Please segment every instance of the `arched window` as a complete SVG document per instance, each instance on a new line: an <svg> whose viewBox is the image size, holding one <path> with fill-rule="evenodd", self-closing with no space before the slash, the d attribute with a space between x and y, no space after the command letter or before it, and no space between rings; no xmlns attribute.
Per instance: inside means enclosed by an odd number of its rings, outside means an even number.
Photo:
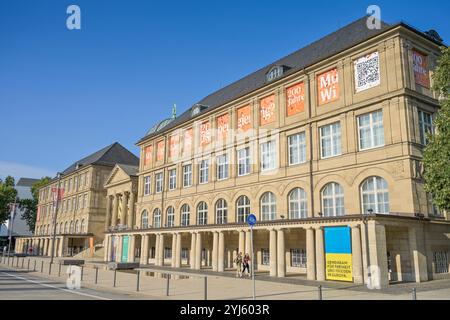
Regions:
<svg viewBox="0 0 450 320"><path fill-rule="evenodd" d="M67 234L69 233L69 228L68 230L69 226L69 225L67 221L65 223L64 229L64 233Z"/></svg>
<svg viewBox="0 0 450 320"><path fill-rule="evenodd" d="M200 202L197 207L197 224L200 225L206 225L207 223L208 206L207 206L206 202Z"/></svg>
<svg viewBox="0 0 450 320"><path fill-rule="evenodd" d="M343 216L345 211L344 208L344 191L342 187L337 183L333 182L328 184L323 188L321 193L322 201L322 208L324 217L328 217Z"/></svg>
<svg viewBox="0 0 450 320"><path fill-rule="evenodd" d="M216 203L216 223L219 224L226 224L227 222L227 215L228 211L227 202L223 199L219 199Z"/></svg>
<svg viewBox="0 0 450 320"><path fill-rule="evenodd" d="M72 234L74 230L74 228L73 221L70 222L70 226L69 233L71 233Z"/></svg>
<svg viewBox="0 0 450 320"><path fill-rule="evenodd" d="M190 222L190 209L189 205L185 204L184 204L181 209L181 226L189 226Z"/></svg>
<svg viewBox="0 0 450 320"><path fill-rule="evenodd" d="M161 210L158 208L156 208L153 212L153 227L156 228L161 228Z"/></svg>
<svg viewBox="0 0 450 320"><path fill-rule="evenodd" d="M86 232L85 228L86 226L85 225L85 221L86 220L82 219L81 224L81 233L85 233Z"/></svg>
<svg viewBox="0 0 450 320"><path fill-rule="evenodd" d="M167 215L167 227L174 227L175 211L175 210L173 206L169 206L166 211Z"/></svg>
<svg viewBox="0 0 450 320"><path fill-rule="evenodd" d="M239 197L236 203L237 217L237 222L240 223L245 223L247 222L247 218L250 214L250 201L248 197L244 195Z"/></svg>
<svg viewBox="0 0 450 320"><path fill-rule="evenodd" d="M144 210L141 215L141 228L143 229L147 229L148 227L148 211L146 210Z"/></svg>
<svg viewBox="0 0 450 320"><path fill-rule="evenodd" d="M288 196L289 202L289 219L302 219L307 218L307 201L306 192L301 188L295 188L290 192Z"/></svg>
<svg viewBox="0 0 450 320"><path fill-rule="evenodd" d="M362 206L363 210L363 214L368 213L368 210L372 210L372 212L385 214L389 213L389 194L387 182L383 178L379 177L370 177L364 181L361 187Z"/></svg>
<svg viewBox="0 0 450 320"><path fill-rule="evenodd" d="M276 216L276 198L273 192L267 192L262 195L260 202L261 208L261 213L262 217L261 220L266 221L275 220Z"/></svg>
<svg viewBox="0 0 450 320"><path fill-rule="evenodd" d="M59 224L56 224L56 234L59 234Z"/></svg>
<svg viewBox="0 0 450 320"><path fill-rule="evenodd" d="M60 234L64 233L64 226L62 221L60 224L60 228L59 231L60 229Z"/></svg>
<svg viewBox="0 0 450 320"><path fill-rule="evenodd" d="M80 231L80 225L79 220L76 220L75 227L75 233L79 233Z"/></svg>

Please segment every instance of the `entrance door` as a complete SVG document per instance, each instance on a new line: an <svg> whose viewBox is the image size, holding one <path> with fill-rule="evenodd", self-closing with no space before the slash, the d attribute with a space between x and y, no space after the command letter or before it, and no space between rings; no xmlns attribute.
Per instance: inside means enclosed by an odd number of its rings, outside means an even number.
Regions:
<svg viewBox="0 0 450 320"><path fill-rule="evenodd" d="M110 250L111 256L111 260L109 261L115 261L116 249L116 236L112 236L111 239L111 246Z"/></svg>
<svg viewBox="0 0 450 320"><path fill-rule="evenodd" d="M122 242L122 254L121 261L123 262L127 262L128 260L129 241L129 236L124 236Z"/></svg>

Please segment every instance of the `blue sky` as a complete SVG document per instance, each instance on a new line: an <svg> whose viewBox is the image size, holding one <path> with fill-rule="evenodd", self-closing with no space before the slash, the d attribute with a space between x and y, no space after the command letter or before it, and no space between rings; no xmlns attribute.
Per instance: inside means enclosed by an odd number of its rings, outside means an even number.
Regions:
<svg viewBox="0 0 450 320"><path fill-rule="evenodd" d="M117 140L137 155L136 143L155 122L170 116L172 103L177 103L179 114L208 94L308 44L365 15L368 4L380 5L383 20L392 23L402 20L422 30L436 29L448 44L450 37L449 18L450 2L433 0L425 1L301 1L227 0L215 1L61 0L0 0L0 178L6 175L37 177L62 170L73 162ZM67 30L66 25L66 9L71 3L81 7L81 30Z"/></svg>

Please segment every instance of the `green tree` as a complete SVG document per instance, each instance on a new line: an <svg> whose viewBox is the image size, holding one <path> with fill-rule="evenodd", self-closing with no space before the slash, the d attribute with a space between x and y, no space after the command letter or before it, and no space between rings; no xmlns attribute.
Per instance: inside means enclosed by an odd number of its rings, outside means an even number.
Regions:
<svg viewBox="0 0 450 320"><path fill-rule="evenodd" d="M39 198L39 190L42 186L47 184L51 181L51 177L43 177L37 182L32 185L31 190L32 195L32 199L24 199L20 200L19 204L21 209L23 210L22 217L25 221L30 231L34 232L37 215L37 210Z"/></svg>
<svg viewBox="0 0 450 320"><path fill-rule="evenodd" d="M11 206L17 199L17 192L15 188L15 181L13 177L7 176L3 182L0 178L0 224L4 223L9 219L11 210Z"/></svg>
<svg viewBox="0 0 450 320"><path fill-rule="evenodd" d="M436 116L435 123L436 135L428 134L429 142L424 151L424 166L425 190L433 195L433 201L438 208L446 211L450 210L450 48L442 48L442 55L439 60L437 68L433 76L434 83L433 88L440 96L440 108Z"/></svg>

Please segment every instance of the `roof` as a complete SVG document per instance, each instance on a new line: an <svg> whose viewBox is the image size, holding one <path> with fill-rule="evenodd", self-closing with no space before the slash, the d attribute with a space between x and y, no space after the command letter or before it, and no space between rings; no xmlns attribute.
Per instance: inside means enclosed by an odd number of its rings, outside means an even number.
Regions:
<svg viewBox="0 0 450 320"><path fill-rule="evenodd" d="M148 131L146 135L149 135L155 133L159 131L165 127L175 119L173 118L169 118L159 122L155 125Z"/></svg>
<svg viewBox="0 0 450 320"><path fill-rule="evenodd" d="M367 16L363 17L307 46L266 66L251 74L207 96L195 104L194 106L199 104L209 106L199 114L207 112L263 87L266 85L266 73L274 66L285 66L286 70L280 79L328 58L382 33L401 25L433 41L430 36L402 22L392 25L381 20L381 29L371 29L367 28ZM193 118L191 114L191 107L183 113L161 129L156 131L150 132L137 143L142 142L148 138L169 130Z"/></svg>
<svg viewBox="0 0 450 320"><path fill-rule="evenodd" d="M138 170L139 170L139 166L135 165L129 165L121 164L117 164L117 166L121 168L124 172L130 176L137 176Z"/></svg>
<svg viewBox="0 0 450 320"><path fill-rule="evenodd" d="M39 181L39 179L25 178L20 178L18 182L16 184L17 187L31 187L31 186Z"/></svg>
<svg viewBox="0 0 450 320"><path fill-rule="evenodd" d="M116 142L82 159L75 162L70 166L63 171L62 174L65 175L69 174L79 169L79 166L83 167L94 164L100 165L113 166L119 163L126 165L132 165L136 166L139 165L139 160L137 156L136 156L117 142Z"/></svg>

